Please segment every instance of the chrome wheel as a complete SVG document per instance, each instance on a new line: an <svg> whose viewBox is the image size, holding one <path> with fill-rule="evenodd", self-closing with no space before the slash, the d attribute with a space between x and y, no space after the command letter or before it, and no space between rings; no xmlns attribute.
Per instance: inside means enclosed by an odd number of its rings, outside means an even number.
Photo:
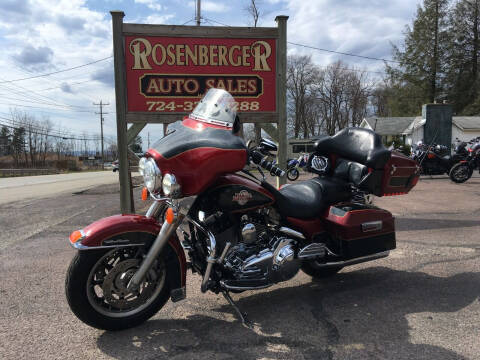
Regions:
<svg viewBox="0 0 480 360"><path fill-rule="evenodd" d="M291 168L291 169L287 171L287 177L289 180L294 181L298 178L300 173L299 172L297 168Z"/></svg>
<svg viewBox="0 0 480 360"><path fill-rule="evenodd" d="M121 248L112 250L99 259L92 268L88 278L88 283L86 288L88 301L93 308L98 312L109 317L125 317L133 315L140 312L151 304L156 298L161 291L165 284L165 266L162 259L157 259L147 275L144 281L137 290L132 291L127 288L128 283L140 265L141 258L137 248Z"/></svg>
<svg viewBox="0 0 480 360"><path fill-rule="evenodd" d="M472 174L472 172L469 167L469 166L462 164L458 164L460 165L455 165L451 170L449 175L452 181L459 183L463 183L464 182L470 178Z"/></svg>

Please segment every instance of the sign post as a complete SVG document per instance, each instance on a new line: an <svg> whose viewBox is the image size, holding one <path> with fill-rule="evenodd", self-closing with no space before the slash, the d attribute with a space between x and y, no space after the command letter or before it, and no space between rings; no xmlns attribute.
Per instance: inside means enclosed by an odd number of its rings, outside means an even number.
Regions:
<svg viewBox="0 0 480 360"><path fill-rule="evenodd" d="M286 167L286 28L287 16L277 16L277 27L267 28L156 25L123 23L124 12L112 10L117 121L121 209L123 213L134 211L130 176L127 157L127 144L149 123L167 124L180 120L194 109L196 105L209 88L223 88L233 95L237 103L237 110L242 123L260 123L268 126L270 132L275 131L279 143L278 162L282 167ZM127 132L127 122L132 124ZM276 129L271 123L277 123ZM280 185L285 179L279 179Z"/></svg>

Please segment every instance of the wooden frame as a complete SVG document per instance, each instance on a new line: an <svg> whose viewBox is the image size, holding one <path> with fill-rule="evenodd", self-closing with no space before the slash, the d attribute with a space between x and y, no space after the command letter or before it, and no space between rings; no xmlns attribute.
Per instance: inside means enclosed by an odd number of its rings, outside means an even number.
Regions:
<svg viewBox="0 0 480 360"><path fill-rule="evenodd" d="M126 70L124 37L133 35L179 37L230 38L254 38L276 39L276 74L275 78L276 88L276 112L241 112L241 123L259 123L264 124L263 128L278 142L279 146L277 161L282 167L286 166L287 147L286 132L286 30L287 16L276 16L277 28L269 28L194 26L158 25L123 23L124 11L111 11L113 35L115 81L117 125L117 138L119 162L120 202L122 213L134 213L134 202L132 194L131 177L127 160L128 145L148 123L159 123L166 124L178 121L180 117L188 114L183 112L167 113L127 112ZM285 179L279 177L278 185L285 183ZM127 123L132 124L127 132ZM276 129L271 123L277 123Z"/></svg>

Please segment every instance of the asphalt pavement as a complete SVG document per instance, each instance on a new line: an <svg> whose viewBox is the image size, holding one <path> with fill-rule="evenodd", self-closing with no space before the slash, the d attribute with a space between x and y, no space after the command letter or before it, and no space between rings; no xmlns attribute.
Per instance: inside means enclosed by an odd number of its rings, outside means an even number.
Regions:
<svg viewBox="0 0 480 360"><path fill-rule="evenodd" d="M464 184L454 184L444 177L422 179L409 195L375 199L376 204L393 212L396 217L397 249L387 258L346 268L329 280L315 281L301 272L292 280L261 291L250 291L232 296L255 324L253 330L243 327L238 321L233 310L220 295L200 293L200 277L189 273L187 277L187 300L174 304L170 302L148 322L136 328L119 332L105 332L85 326L70 312L64 296L64 281L67 268L75 251L68 245L68 234L99 218L117 213L119 205L118 185L108 185L41 198L21 200L0 205L0 359L323 359L480 359L480 353L480 235L480 178L476 177ZM138 212L143 211L147 205L137 202Z"/></svg>
<svg viewBox="0 0 480 360"><path fill-rule="evenodd" d="M118 183L118 174L111 171L93 171L89 172L78 172L63 174L17 177L5 178L0 178L0 204L3 204L15 201L28 200L43 198L71 193L77 191L83 191L99 185Z"/></svg>

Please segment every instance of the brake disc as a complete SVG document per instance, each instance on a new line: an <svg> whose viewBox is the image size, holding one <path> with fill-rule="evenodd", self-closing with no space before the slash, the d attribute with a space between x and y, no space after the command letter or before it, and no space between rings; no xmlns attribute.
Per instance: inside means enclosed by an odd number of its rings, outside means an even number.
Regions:
<svg viewBox="0 0 480 360"><path fill-rule="evenodd" d="M137 307L146 302L153 292L155 288L156 280L158 278L152 269L147 276L147 278L140 286L138 290L134 291L127 289L127 285L139 267L139 259L127 259L116 264L105 277L102 288L105 301L111 306L121 310Z"/></svg>

